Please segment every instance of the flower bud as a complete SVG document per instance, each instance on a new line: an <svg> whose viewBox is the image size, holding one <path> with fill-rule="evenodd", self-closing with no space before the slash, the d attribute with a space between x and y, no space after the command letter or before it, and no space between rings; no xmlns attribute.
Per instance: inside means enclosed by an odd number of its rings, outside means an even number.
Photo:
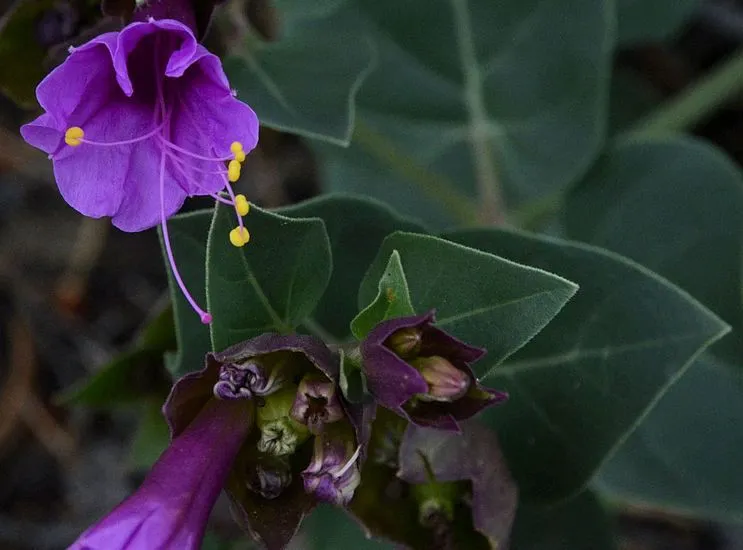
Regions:
<svg viewBox="0 0 743 550"><path fill-rule="evenodd" d="M295 386L288 386L267 397L263 405L258 407L257 412L256 423L262 433L256 447L259 451L274 456L278 456L292 454L300 444L307 440L310 435L308 428L290 417L289 413L295 397Z"/></svg>
<svg viewBox="0 0 743 550"><path fill-rule="evenodd" d="M416 357L420 351L422 343L422 331L417 327L407 327L396 331L385 341L385 345L403 359L410 359Z"/></svg>
<svg viewBox="0 0 743 550"><path fill-rule="evenodd" d="M246 481L248 488L266 499L271 500L276 498L291 484L292 478L291 468L287 459L283 457L263 456L258 460Z"/></svg>
<svg viewBox="0 0 743 550"><path fill-rule="evenodd" d="M508 398L506 393L484 387L477 382L471 365L485 355L485 350L466 344L434 325L434 311L423 315L395 318L383 321L370 332L360 346L361 364L368 390L377 404L420 426L428 426L450 431L461 431L458 422L472 417L485 408L504 402Z"/></svg>
<svg viewBox="0 0 743 550"><path fill-rule="evenodd" d="M229 363L221 365L218 376L218 380L213 389L216 398L226 400L247 398L270 395L280 389L285 381L278 368L273 368L268 376L264 367L255 360L251 360L241 364Z"/></svg>
<svg viewBox="0 0 743 550"><path fill-rule="evenodd" d="M440 356L414 359L409 363L419 371L428 385L428 392L419 396L422 401L439 401L450 402L458 399L465 395L470 385L470 376L465 372L455 367L452 363Z"/></svg>
<svg viewBox="0 0 743 550"><path fill-rule="evenodd" d="M361 480L359 468L357 463L360 453L360 446L354 449L353 436L349 434L331 433L325 432L315 438L313 457L309 465L302 473L305 491L315 496L319 500L342 506L349 503Z"/></svg>
<svg viewBox="0 0 743 550"><path fill-rule="evenodd" d="M314 435L322 432L325 424L329 424L341 420L344 416L344 412L336 391L336 385L324 375L319 373L314 373L304 376L300 383L290 414L293 419L307 426Z"/></svg>

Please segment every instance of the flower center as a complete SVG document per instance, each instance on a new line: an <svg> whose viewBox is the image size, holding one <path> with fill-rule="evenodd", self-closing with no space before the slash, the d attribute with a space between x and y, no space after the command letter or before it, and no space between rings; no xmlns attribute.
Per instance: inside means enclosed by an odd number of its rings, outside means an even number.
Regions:
<svg viewBox="0 0 743 550"><path fill-rule="evenodd" d="M208 154L200 154L175 144L170 138L172 108L168 109L163 88L162 70L157 52L161 37L157 35L155 42L154 82L156 82L153 113L153 128L142 135L121 141L105 142L88 139L82 127L74 126L67 129L64 136L64 142L71 147L78 147L82 145L97 147L115 147L132 145L148 140L154 140L160 152L159 183L160 195L160 221L166 253L173 275L185 298L204 324L211 323L212 317L207 310L201 308L188 290L181 276L176 264L169 236L165 206L165 176L167 163L193 189L199 189L202 194L211 196L216 201L234 207L238 225L229 232L229 241L236 247L242 247L250 241L250 235L241 218L249 213L250 206L245 196L241 194L236 195L231 185L240 178L242 164L247 157L241 142L235 141L230 145L230 156L221 157ZM194 173L218 175L223 179L224 185L223 189L229 198L205 189L194 176Z"/></svg>

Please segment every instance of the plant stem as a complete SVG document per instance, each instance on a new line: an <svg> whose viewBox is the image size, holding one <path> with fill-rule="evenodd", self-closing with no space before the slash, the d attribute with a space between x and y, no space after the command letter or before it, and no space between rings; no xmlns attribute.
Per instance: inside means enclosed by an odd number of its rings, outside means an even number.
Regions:
<svg viewBox="0 0 743 550"><path fill-rule="evenodd" d="M465 80L465 103L469 114L470 137L479 197L481 223L498 225L504 223L504 206L490 139L490 124L484 101L481 69L477 59L470 19L468 0L451 0L453 10L458 49Z"/></svg>
<svg viewBox="0 0 743 550"><path fill-rule="evenodd" d="M743 89L743 50L740 50L710 74L681 94L671 100L631 127L628 133L648 135L656 135L687 130L692 128L711 114Z"/></svg>

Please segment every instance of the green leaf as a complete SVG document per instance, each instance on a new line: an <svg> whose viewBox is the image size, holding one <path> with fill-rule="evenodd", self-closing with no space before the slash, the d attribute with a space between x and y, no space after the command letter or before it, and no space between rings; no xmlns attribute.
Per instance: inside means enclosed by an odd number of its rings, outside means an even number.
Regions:
<svg viewBox="0 0 743 550"><path fill-rule="evenodd" d="M721 519L743 518L743 488L739 482L738 467L743 461L743 448L733 436L743 423L743 389L741 382L743 347L743 313L740 300L741 254L743 247L743 184L738 167L715 149L699 141L688 139L623 141L616 143L568 198L565 219L568 230L577 237L614 249L638 260L688 290L735 328L734 332L707 350L670 390L602 470L595 485L609 498Z"/></svg>
<svg viewBox="0 0 743 550"><path fill-rule="evenodd" d="M624 505L634 505L722 521L739 522L743 521L743 478L740 473L743 456L740 434L743 423L743 388L741 378L734 368L714 359L712 353L705 353L664 396L635 432L601 470L594 484L600 495Z"/></svg>
<svg viewBox="0 0 743 550"><path fill-rule="evenodd" d="M471 224L479 207L488 212L495 202L489 199L502 186L506 203L513 205L563 188L586 169L602 144L613 37L613 15L610 3L600 0L576 0L568 11L558 0L409 0L402 5L391 0L356 0L351 2L379 50L379 63L364 84L357 98L357 124L350 149L319 145L327 189L362 192L380 198L439 227L455 221Z"/></svg>
<svg viewBox="0 0 743 550"><path fill-rule="evenodd" d="M141 329L136 341L136 346L142 348L166 350L177 349L177 343L174 322L174 314L172 306L169 302L165 301L154 307L156 313L149 318Z"/></svg>
<svg viewBox="0 0 743 550"><path fill-rule="evenodd" d="M168 229L172 248L180 274L189 291L203 308L206 304L206 279L205 268L207 240L213 215L211 210L202 210L176 216L168 220ZM174 278L166 256L165 258L168 274L168 278L175 322L175 330L178 349L176 353L166 355L166 367L176 379L189 372L200 370L203 366L205 354L212 350L208 327L201 323L199 316L195 313L183 295Z"/></svg>
<svg viewBox="0 0 743 550"><path fill-rule="evenodd" d="M566 229L570 236L630 257L674 282L689 292L734 327L743 327L743 311L740 298L741 254L743 247L743 181L738 167L717 150L703 142L688 138L668 139L625 139L613 144L581 183L567 196L564 217ZM743 356L743 333L738 331L716 346L716 353L731 363L740 363Z"/></svg>
<svg viewBox="0 0 743 550"><path fill-rule="evenodd" d="M256 37L251 35L242 47L226 60L225 69L233 84L256 111L262 124L274 128L343 145L349 144L354 123L356 94L374 65L376 55L373 43L365 36L352 11L342 6L343 2L313 2L309 12L304 0L282 0L277 2L282 24L282 35L279 41L263 43Z"/></svg>
<svg viewBox="0 0 743 550"><path fill-rule="evenodd" d="M311 314L326 289L332 270L330 245L323 221L317 218L304 219L290 218L253 207L245 222L251 234L251 242L242 248L235 248L227 237L236 224L234 210L220 205L216 210L207 245L207 271L209 311L212 315L211 333L214 350L221 350L231 345L266 332L290 333Z"/></svg>
<svg viewBox="0 0 743 550"><path fill-rule="evenodd" d="M509 403L483 413L482 419L497 430L510 467L518 483L522 500L558 500L581 489L660 397L701 351L728 331L726 324L680 289L646 269L618 255L591 246L512 232L482 229L448 234L452 240L516 261L562 274L580 285L580 291L542 332L500 367L491 370L484 383L510 393Z"/></svg>
<svg viewBox="0 0 743 550"><path fill-rule="evenodd" d="M542 270L517 264L502 258L431 236L397 232L386 239L360 287L359 304L370 303L378 293L378 283L386 268L388 259L393 251L399 251L415 311L422 312L437 309L437 326L452 333L470 344L486 348L489 355L474 366L478 375L483 376L493 367L522 346L537 333L553 318L576 291L577 286L562 278Z"/></svg>
<svg viewBox="0 0 743 550"><path fill-rule="evenodd" d="M173 350L176 346L173 324L172 308L168 307L163 308L147 322L132 348L120 354L103 366L95 373L67 388L55 398L56 402L63 404L73 404L101 408L108 408L132 404L152 397L164 399L170 388L169 376L163 369L163 353L167 350Z"/></svg>
<svg viewBox="0 0 743 550"><path fill-rule="evenodd" d="M367 386L366 378L358 360L352 358L341 349L339 349L340 361L340 373L339 384L344 396L352 403L360 403L366 401L369 397Z"/></svg>
<svg viewBox="0 0 743 550"><path fill-rule="evenodd" d="M355 550L378 550L394 548L391 544L367 538L359 525L342 509L323 504L318 507L304 522L302 534L304 538L302 548L309 550L347 550L351 548Z"/></svg>
<svg viewBox="0 0 743 550"><path fill-rule="evenodd" d="M617 0L618 40L620 46L627 46L637 43L663 40L668 38L680 29L700 2L696 0Z"/></svg>
<svg viewBox="0 0 743 550"><path fill-rule="evenodd" d="M328 287L329 291L325 293L316 308L313 317L325 330L340 340L348 340L350 336L349 324L358 312L357 301L359 285L385 237L397 230L424 232L423 227L412 221L404 219L386 205L370 198L330 194L279 211L282 215L294 218L318 217L323 219L330 239L334 268Z"/></svg>
<svg viewBox="0 0 743 550"><path fill-rule="evenodd" d="M351 322L351 328L354 335L358 340L363 340L374 327L381 322L393 318L414 315L415 311L412 305L408 286L398 250L393 250L386 267L378 283L378 293L374 300L359 313Z"/></svg>
<svg viewBox="0 0 743 550"><path fill-rule="evenodd" d="M613 550L616 546L613 533L613 522L597 498L589 490L567 502L546 508L520 507L517 513L510 546L511 550Z"/></svg>
<svg viewBox="0 0 743 550"><path fill-rule="evenodd" d="M169 429L161 411L162 401L154 401L143 404L136 432L129 451L129 467L136 470L149 470L169 444Z"/></svg>
<svg viewBox="0 0 743 550"><path fill-rule="evenodd" d="M167 394L170 383L169 378L164 370L162 360L163 350L139 349L124 352L104 366L93 375L73 385L57 397L58 403L82 405L99 408L109 408L136 403L149 396L163 397Z"/></svg>

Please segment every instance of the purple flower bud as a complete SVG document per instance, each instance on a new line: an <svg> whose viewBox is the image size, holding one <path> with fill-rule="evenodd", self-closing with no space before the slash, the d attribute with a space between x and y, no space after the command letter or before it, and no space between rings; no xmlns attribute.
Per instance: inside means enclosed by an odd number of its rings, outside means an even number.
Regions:
<svg viewBox="0 0 743 550"><path fill-rule="evenodd" d="M507 394L481 386L475 378L470 365L485 355L485 350L468 345L434 326L434 311L423 315L398 318L383 322L373 329L361 345L362 367L365 373L369 390L379 404L418 425L453 431L459 431L458 421L472 417L483 409L506 400ZM420 334L420 344L413 347L402 345L410 339L409 331ZM414 360L405 355L411 353L414 348L417 356Z"/></svg>
<svg viewBox="0 0 743 550"><path fill-rule="evenodd" d="M345 415L340 401L338 397L336 384L320 373L314 373L304 376L300 383L291 410L291 417L307 426L314 435L322 432L325 425L341 420Z"/></svg>
<svg viewBox="0 0 743 550"><path fill-rule="evenodd" d="M415 357L419 354L422 344L422 331L416 327L410 327L401 329L395 332L385 341L385 345L403 359L411 359Z"/></svg>
<svg viewBox="0 0 743 550"><path fill-rule="evenodd" d="M347 505L351 500L355 491L361 480L358 462L361 447L354 448L353 437L349 431L348 435L344 434L326 432L315 437L313 457L309 465L302 473L305 490L319 500L342 506Z"/></svg>
<svg viewBox="0 0 743 550"><path fill-rule="evenodd" d="M279 390L285 381L280 369L274 368L268 377L262 366L255 361L249 361L243 364L228 363L221 366L218 377L218 381L214 386L213 392L216 398L226 400L250 398L254 396L267 396Z"/></svg>
<svg viewBox="0 0 743 550"><path fill-rule="evenodd" d="M249 489L266 499L271 500L278 498L292 482L292 474L290 465L287 459L282 457L263 456L256 463L251 471L247 480L247 485Z"/></svg>
<svg viewBox="0 0 743 550"><path fill-rule="evenodd" d="M209 515L228 475L233 461L250 427L249 402L219 402L212 399L162 454L139 489L106 516L82 534L70 548L74 550L119 550L141 548L177 548L187 550L200 548Z"/></svg>
<svg viewBox="0 0 743 550"><path fill-rule="evenodd" d="M413 359L410 364L419 371L428 385L428 392L417 397L424 401L436 401L449 402L457 400L465 395L470 385L470 375L464 371L457 369L450 361L438 356Z"/></svg>

